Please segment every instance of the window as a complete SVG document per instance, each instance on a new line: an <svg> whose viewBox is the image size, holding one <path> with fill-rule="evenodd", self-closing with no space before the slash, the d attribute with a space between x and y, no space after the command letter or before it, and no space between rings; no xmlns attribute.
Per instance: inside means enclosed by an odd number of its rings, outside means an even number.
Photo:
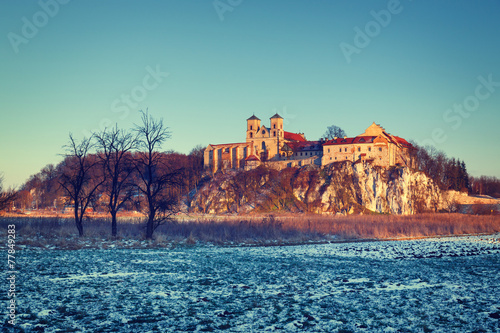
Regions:
<svg viewBox="0 0 500 333"><path fill-rule="evenodd" d="M262 150L266 150L266 145L264 141L262 143Z"/></svg>
<svg viewBox="0 0 500 333"><path fill-rule="evenodd" d="M250 138L253 138L253 133L250 133Z"/></svg>
<svg viewBox="0 0 500 333"><path fill-rule="evenodd" d="M382 150L381 146L380 148L379 146L379 152L383 151Z"/></svg>
<svg viewBox="0 0 500 333"><path fill-rule="evenodd" d="M276 129L276 124L274 124L273 127L273 129Z"/></svg>
<svg viewBox="0 0 500 333"><path fill-rule="evenodd" d="M274 131L273 134L274 137L276 137L276 131Z"/></svg>
<svg viewBox="0 0 500 333"><path fill-rule="evenodd" d="M251 124L250 126L250 130L253 130L253 126Z"/></svg>
<svg viewBox="0 0 500 333"><path fill-rule="evenodd" d="M330 149L328 147L328 153L330 153Z"/></svg>
<svg viewBox="0 0 500 333"><path fill-rule="evenodd" d="M339 148L339 152L342 152L342 148Z"/></svg>
<svg viewBox="0 0 500 333"><path fill-rule="evenodd" d="M330 160L332 160L332 157L330 157Z"/></svg>
<svg viewBox="0 0 500 333"><path fill-rule="evenodd" d="M360 146L359 148L358 146L358 152L362 151L361 150Z"/></svg>
<svg viewBox="0 0 500 333"><path fill-rule="evenodd" d="M303 153L301 151L300 155L301 157Z"/></svg>
<svg viewBox="0 0 500 333"><path fill-rule="evenodd" d="M335 157L335 160L337 160L337 157Z"/></svg>
<svg viewBox="0 0 500 333"><path fill-rule="evenodd" d="M345 148L345 152L347 152L347 148Z"/></svg>
<svg viewBox="0 0 500 333"><path fill-rule="evenodd" d="M371 147L368 147L368 151L371 152Z"/></svg>
<svg viewBox="0 0 500 333"><path fill-rule="evenodd" d="M266 133L265 130L262 130L262 134L265 134Z"/></svg>

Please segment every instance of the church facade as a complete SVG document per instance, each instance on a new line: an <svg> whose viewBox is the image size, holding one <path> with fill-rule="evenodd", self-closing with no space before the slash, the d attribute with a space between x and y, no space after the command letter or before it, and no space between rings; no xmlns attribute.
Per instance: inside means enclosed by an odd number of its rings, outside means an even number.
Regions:
<svg viewBox="0 0 500 333"><path fill-rule="evenodd" d="M247 119L246 134L246 141L240 143L212 144L208 145L204 152L204 167L214 173L227 169L251 169L263 164L280 169L287 167L300 166L311 164L322 166L332 163L346 161L354 162L365 161L384 167L410 164L410 152L412 145L402 138L387 133L383 127L374 123L367 128L364 133L354 137L333 138L329 140L325 139L314 141L308 141L303 133L285 132L283 125L283 119L278 113L270 118L269 128L261 123L260 119L254 115Z"/></svg>

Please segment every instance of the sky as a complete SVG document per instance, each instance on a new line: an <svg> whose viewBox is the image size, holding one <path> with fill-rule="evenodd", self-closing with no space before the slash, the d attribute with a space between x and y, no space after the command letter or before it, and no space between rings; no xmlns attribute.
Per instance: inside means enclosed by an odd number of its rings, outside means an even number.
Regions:
<svg viewBox="0 0 500 333"><path fill-rule="evenodd" d="M161 149L189 153L194 146L245 141L246 118L256 114L265 124L277 112L284 118L285 131L304 132L308 140L318 140L329 125L338 125L350 136L359 135L375 121L390 133L424 145L432 145L449 156L464 160L471 175L500 176L500 60L500 2L494 0L474 1L419 1L317 0L313 1L255 0L173 1L21 0L0 2L0 170L4 178L4 187L18 187L48 164L60 163L70 132L77 140L113 125L128 130L140 121L140 109L162 119L172 135Z"/></svg>

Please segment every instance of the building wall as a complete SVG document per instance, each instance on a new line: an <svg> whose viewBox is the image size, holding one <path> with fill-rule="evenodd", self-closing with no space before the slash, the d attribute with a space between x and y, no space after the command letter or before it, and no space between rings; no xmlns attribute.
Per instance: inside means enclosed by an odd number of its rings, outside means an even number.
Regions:
<svg viewBox="0 0 500 333"><path fill-rule="evenodd" d="M251 148L245 143L240 143L238 144L232 144L210 145L204 150L204 167L211 170L213 174L222 169L235 169L244 168L245 164L245 160L248 156Z"/></svg>
<svg viewBox="0 0 500 333"><path fill-rule="evenodd" d="M391 157L389 153L389 148L388 144L378 143L361 143L357 144L324 145L323 149L323 155L322 164L325 165L331 163L346 161L357 162L355 161L362 160L371 161L375 165L386 167L392 165L390 162ZM392 149L392 154L395 154L393 147Z"/></svg>
<svg viewBox="0 0 500 333"><path fill-rule="evenodd" d="M278 141L280 146L280 148L285 141L282 130L275 130L267 128L263 126L257 131L247 131L247 143L253 145L254 153L260 157L262 152L267 152L268 160L277 159L278 157ZM273 135L276 134L276 136Z"/></svg>

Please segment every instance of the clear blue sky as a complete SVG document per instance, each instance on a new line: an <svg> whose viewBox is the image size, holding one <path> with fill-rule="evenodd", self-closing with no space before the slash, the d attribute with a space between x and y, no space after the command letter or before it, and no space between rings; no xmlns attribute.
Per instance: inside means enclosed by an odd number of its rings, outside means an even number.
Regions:
<svg viewBox="0 0 500 333"><path fill-rule="evenodd" d="M358 135L373 122L379 123L390 133L420 142L432 143L449 156L464 159L471 174L500 176L499 126L500 122L500 2L492 0L477 1L267 1L263 0L169 1L71 1L0 1L0 168L7 186L18 186L48 163L58 164L70 131L78 138L107 124L128 128L139 121L138 109L147 109L170 127L173 136L163 148L187 153L197 144L244 142L246 119L254 113L265 122L277 111L284 117L286 130L305 133L308 139L318 139L331 123L340 126L351 136Z"/></svg>

